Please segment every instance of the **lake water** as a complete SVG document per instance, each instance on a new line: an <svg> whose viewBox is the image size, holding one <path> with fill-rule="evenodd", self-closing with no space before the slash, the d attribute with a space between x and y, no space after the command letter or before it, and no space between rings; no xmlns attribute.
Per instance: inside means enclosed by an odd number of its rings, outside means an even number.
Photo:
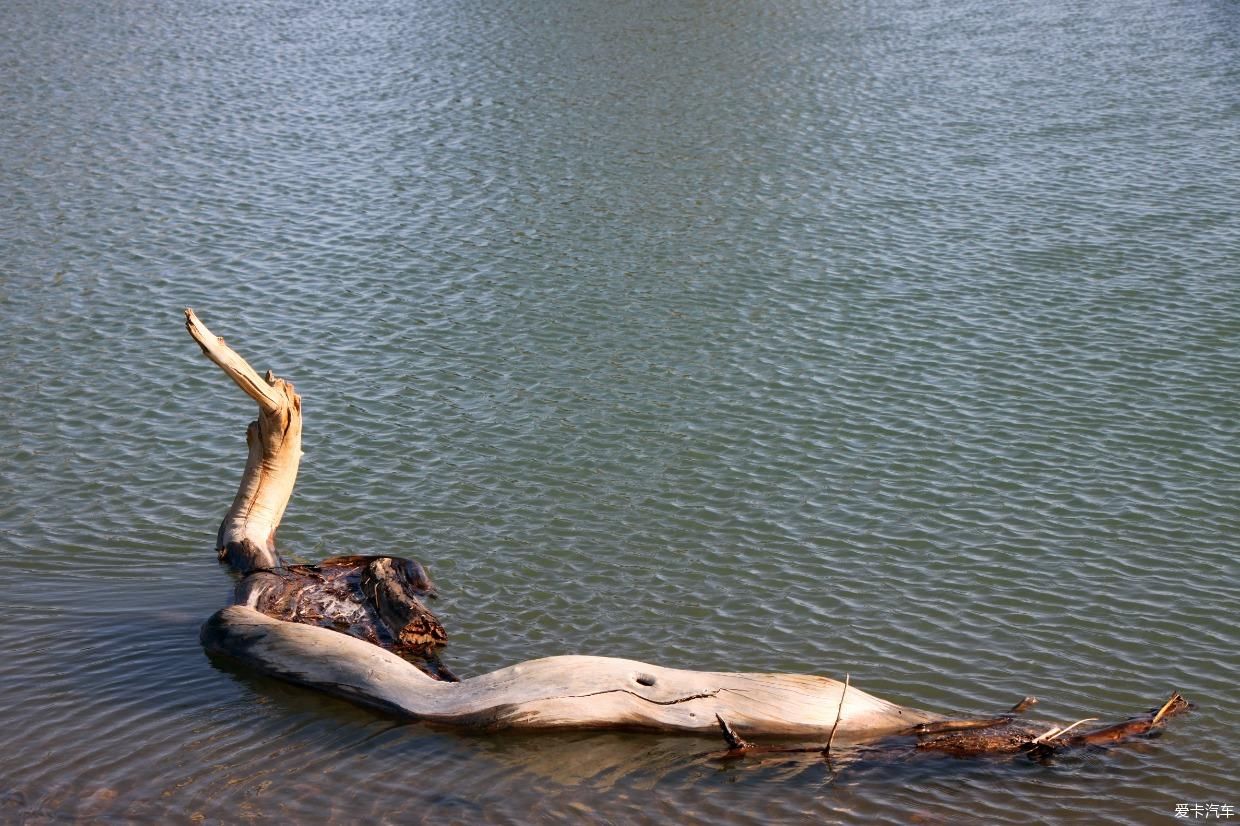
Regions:
<svg viewBox="0 0 1240 826"><path fill-rule="evenodd" d="M1237 595L1240 524L1240 6L1233 0L780 2L270 1L247 3L9 0L0 5L0 641L0 822L556 822L1157 823L1173 821L1177 804L1240 805ZM1153 740L1052 761L770 758L723 766L702 758L714 739L609 733L481 736L405 723L205 657L196 630L231 594L212 544L240 472L252 404L201 356L181 326L187 305L254 362L294 381L304 398L306 459L280 537L285 553L306 561L343 553L401 553L426 562L444 595L435 607L452 636L445 658L463 676L561 652L610 654L687 668L825 673L902 704L986 715L1034 693L1044 719L1124 718L1181 689L1199 708Z"/></svg>

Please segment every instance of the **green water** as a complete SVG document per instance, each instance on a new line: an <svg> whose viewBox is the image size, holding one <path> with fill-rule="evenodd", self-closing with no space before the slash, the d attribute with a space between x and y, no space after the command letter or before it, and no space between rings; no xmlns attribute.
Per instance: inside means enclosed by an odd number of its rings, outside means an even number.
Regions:
<svg viewBox="0 0 1240 826"><path fill-rule="evenodd" d="M260 2L242 5L11 0L0 6L0 618L0 822L532 822L1161 823L1179 803L1238 805L1235 595L1240 573L1240 8L1235 2L811 3ZM306 406L305 461L280 539L301 560L357 551L419 557L438 581L450 666L463 676L561 652L611 654L688 668L845 674L866 691L919 708L989 714L1032 692L1046 719L1123 718L1180 689L1199 707L1156 740L1053 761L866 760L838 768L806 756L720 766L699 757L714 740L622 734L479 737L404 723L207 659L196 642L198 624L229 599L230 581L213 561L214 532L239 476L252 404L200 355L180 325L188 305L251 360L295 381Z"/></svg>

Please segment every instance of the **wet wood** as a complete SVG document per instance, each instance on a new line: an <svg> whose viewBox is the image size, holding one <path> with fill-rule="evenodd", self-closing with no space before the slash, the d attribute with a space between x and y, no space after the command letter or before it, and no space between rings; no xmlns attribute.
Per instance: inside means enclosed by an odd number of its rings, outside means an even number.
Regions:
<svg viewBox="0 0 1240 826"><path fill-rule="evenodd" d="M913 733L920 735L931 735L959 731L993 728L1011 723L1013 717L1007 716L1002 716L987 719L947 720L921 724L913 729Z"/></svg>
<svg viewBox="0 0 1240 826"><path fill-rule="evenodd" d="M1032 742L1046 727L1016 721L1012 718L995 718L999 721L989 725L975 725L977 721L948 721L917 733L920 738L915 748L922 751L933 751L960 757L971 757L986 754L1005 754L1028 750ZM963 722L968 725L958 725Z"/></svg>
<svg viewBox="0 0 1240 826"><path fill-rule="evenodd" d="M738 735L729 723L720 715L716 713L716 720L722 735L729 748L729 753L739 753L753 748L752 744L746 741Z"/></svg>
<svg viewBox="0 0 1240 826"><path fill-rule="evenodd" d="M456 680L438 654L447 640L447 631L420 599L434 596L434 588L425 569L418 562L393 556L357 556L333 557L315 565L300 564L253 572L242 579L235 590L235 602L281 620L312 625L344 633L397 654L436 679Z"/></svg>
<svg viewBox="0 0 1240 826"><path fill-rule="evenodd" d="M1032 696L1026 696L1012 707L1009 712L1011 714L1022 714L1038 702L1037 698Z"/></svg>
<svg viewBox="0 0 1240 826"><path fill-rule="evenodd" d="M1072 747L1091 745L1097 746L1117 743L1137 737L1149 735L1165 724L1169 718L1182 714L1190 710L1192 705L1176 691L1158 710L1153 710L1149 713L1123 722L1079 733L1070 737L1058 738L1065 746Z"/></svg>
<svg viewBox="0 0 1240 826"><path fill-rule="evenodd" d="M446 631L437 619L418 598L416 578L411 578L407 572L412 568L422 572L422 566L414 561L389 557L377 557L365 563L360 576L360 587L369 604L374 606L383 626L393 632L392 644L396 649L424 654L447 642Z"/></svg>
<svg viewBox="0 0 1240 826"><path fill-rule="evenodd" d="M991 720L963 721L948 720L923 724L914 729L914 733L923 738L917 745L919 750L934 751L965 757L992 754L1027 752L1036 757L1043 757L1064 750L1090 746L1113 744L1151 734L1171 717L1189 710L1190 705L1180 694L1174 693L1161 707L1141 716L1116 724L1090 729L1078 729L1084 724L1095 720L1090 718L1064 725L1018 722L1010 717L998 717Z"/></svg>

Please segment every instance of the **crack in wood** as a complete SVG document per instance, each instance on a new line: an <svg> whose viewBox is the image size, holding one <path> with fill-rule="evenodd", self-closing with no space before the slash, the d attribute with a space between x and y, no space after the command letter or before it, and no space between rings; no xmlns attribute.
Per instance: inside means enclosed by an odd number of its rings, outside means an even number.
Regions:
<svg viewBox="0 0 1240 826"><path fill-rule="evenodd" d="M617 693L626 693L651 704L663 706L669 706L700 699L707 699L716 697L723 689L713 689L707 692L694 694L666 701L655 700L644 696L630 689L624 688L616 688L576 695L564 695L565 699L575 699Z"/></svg>

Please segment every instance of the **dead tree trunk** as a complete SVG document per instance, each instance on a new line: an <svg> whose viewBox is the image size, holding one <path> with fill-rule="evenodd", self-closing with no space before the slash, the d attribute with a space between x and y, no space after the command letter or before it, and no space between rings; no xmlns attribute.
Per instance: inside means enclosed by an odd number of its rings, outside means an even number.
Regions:
<svg viewBox="0 0 1240 826"><path fill-rule="evenodd" d="M620 728L693 732L725 731L729 758L766 750L744 741L739 734L811 737L827 741L826 754L837 735L853 741L895 734L919 737L919 749L968 754L1048 749L1113 742L1151 731L1189 705L1176 695L1154 714L1115 726L1066 736L1080 724L1043 731L1002 717L983 720L950 720L937 714L893 704L825 676L686 671L608 657L564 656L533 660L459 682L442 664L437 653L447 640L446 631L421 600L436 595L424 567L412 560L383 556L334 557L315 565L284 565L275 548L275 533L293 490L301 454L301 401L291 384L268 373L263 378L187 309L186 327L204 353L259 405L259 417L247 430L249 455L237 494L220 527L217 542L218 559L240 575L233 604L217 612L202 626L201 641L209 652L238 660L266 673L409 718L484 729Z"/></svg>
<svg viewBox="0 0 1240 826"><path fill-rule="evenodd" d="M420 599L434 594L428 576L417 562L390 557L339 557L311 566L282 564L275 546L274 535L293 489L301 452L301 400L291 384L269 373L261 378L246 361L207 329L192 310L186 310L186 328L208 357L259 404L259 417L248 428L249 456L237 495L220 528L217 547L220 560L242 576L233 605L218 612L202 627L202 643L211 652L243 661L266 673L412 718L483 728L628 728L670 731L715 731L717 714L746 734L826 735L838 721L839 735L855 738L887 734L939 719L938 715L892 704L823 676L722 673L677 670L609 657L567 656L535 660L455 683L436 655L447 634Z"/></svg>

